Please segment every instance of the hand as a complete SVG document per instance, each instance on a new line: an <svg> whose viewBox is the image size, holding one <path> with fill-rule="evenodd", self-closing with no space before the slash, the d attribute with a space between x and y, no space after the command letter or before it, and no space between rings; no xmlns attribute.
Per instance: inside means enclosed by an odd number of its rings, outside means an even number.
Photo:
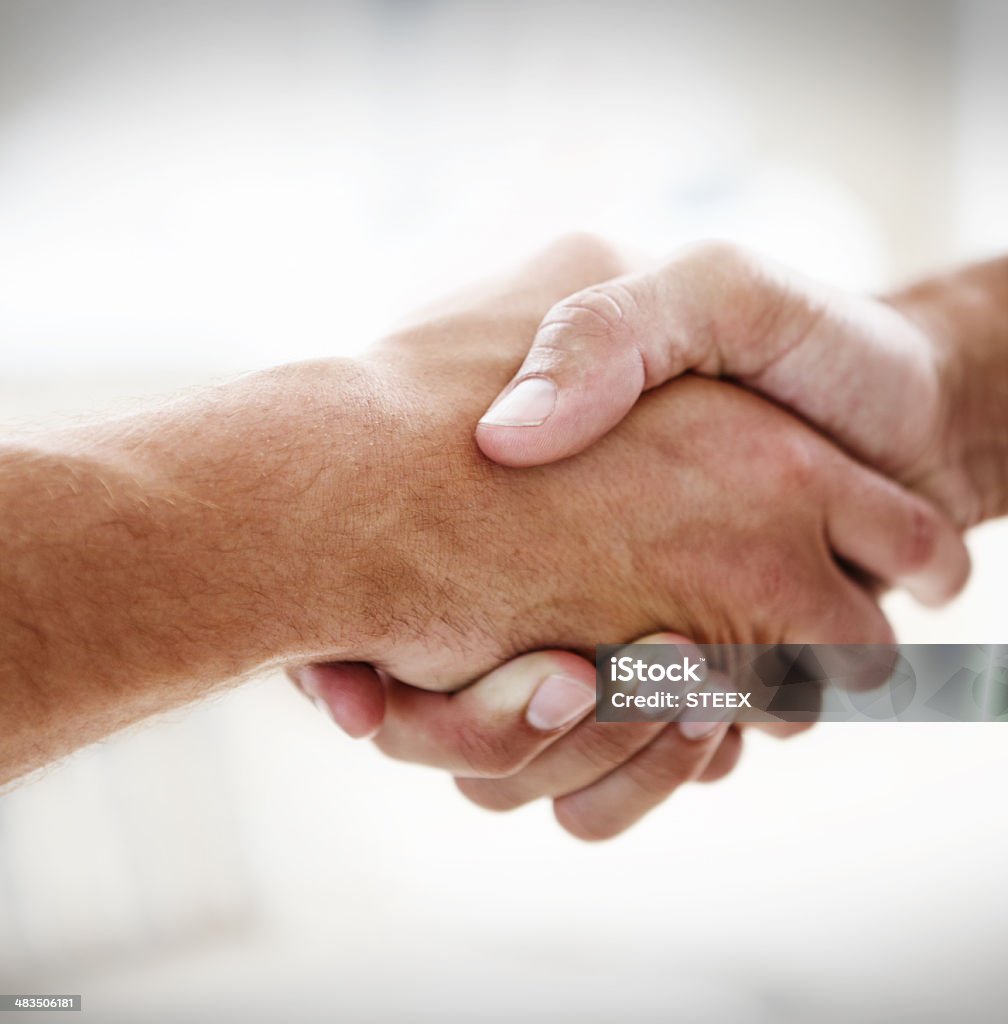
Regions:
<svg viewBox="0 0 1008 1024"><path fill-rule="evenodd" d="M889 628L868 594L847 575L834 555L872 579L896 580L923 573L939 591L957 585L966 559L950 526L918 499L862 468L779 410L725 384L687 380L648 398L611 437L581 456L549 469L503 470L484 459L471 440L475 419L518 367L539 321L561 297L624 269L596 247L568 243L502 286L461 301L390 338L363 361L333 360L275 368L138 413L41 435L12 438L0 451L0 519L5 525L0 559L1 704L17 726L0 750L0 780L13 777L84 742L269 666L332 660L370 662L399 679L445 689L459 686L524 650L557 647L586 653L601 639L618 641L670 626L703 639L889 639Z"/></svg>
<svg viewBox="0 0 1008 1024"><path fill-rule="evenodd" d="M369 661L400 680L443 689L455 688L520 651L552 647L588 652L603 638L618 642L668 626L704 642L889 641L892 633L871 597L841 569L837 557L874 580L905 583L937 599L961 586L967 567L966 553L951 526L927 504L859 465L789 415L737 388L692 378L655 392L639 403L615 434L578 456L546 469L504 471L483 461L471 446L471 425L487 399L519 364L535 325L571 276L590 276L580 247L568 245L527 268L509 284L441 312L383 342L366 357L380 391L406 423L413 452L388 500L415 517L412 531L390 538L402 567L388 591L390 621L403 625L397 637L380 637L354 660Z"/></svg>
<svg viewBox="0 0 1008 1024"><path fill-rule="evenodd" d="M822 428L855 456L941 504L961 527L1004 510L1008 436L999 398L1008 377L1008 272L1003 261L925 283L882 300L850 294L818 284L745 250L722 243L708 243L688 249L655 271L625 276L581 290L554 306L544 318L521 368L481 421L476 434L480 447L492 459L509 466L538 465L568 456L594 443L625 416L643 392L686 372L732 379L770 397Z"/></svg>
<svg viewBox="0 0 1008 1024"><path fill-rule="evenodd" d="M796 503L780 470L798 454L799 476L817 477L816 464L821 457L839 472L837 502L838 523L848 516L853 533L865 529L858 542L843 544L851 561L860 561L874 577L913 578L915 571L927 567L920 578L944 592L959 586L966 568L962 547L943 521L920 504L904 507L910 518L891 519L891 513L878 517L876 509L907 497L872 475L863 472L795 422L780 418L776 410L757 404L743 407L760 421L733 428L717 414L722 398L729 412L743 397L733 390L709 389L695 382L679 386L677 400L655 405L654 431L644 441L658 437L677 439L680 447L671 449L678 457L666 472L680 475L687 484L676 507L680 514L691 505L690 494L708 476L715 476L724 490L705 493L711 509L700 533L709 546L696 571L687 567L697 550L688 542L677 547L685 553L678 563L687 577L719 579L724 583L713 598L704 595L702 606L709 616L701 634L717 640L760 635L837 638L836 625L819 616L794 619L790 611L783 614L779 631L769 635L751 626L749 606L732 616L721 611L731 590L733 559L740 578L747 577L747 559L766 553L771 559L786 558L796 534L789 530L786 542L775 531L744 528L743 558L736 550L723 565L716 547L725 540L730 547L739 540L738 527L746 518L744 514L722 530L712 522L731 507L722 496L735 485L740 496L748 493L748 484L734 484L738 478L725 468L731 465L739 475L753 474L783 485L776 508L809 508L804 496ZM472 385L495 359L520 361L537 305L547 299L550 288L556 281L559 267L565 273L598 272L598 246L567 243L506 288L442 314L431 328L422 324L390 341L381 350L390 366L404 366L415 378L442 388L446 382ZM472 730L458 710L472 706L462 697L431 701L365 665L322 665L300 672L307 689L321 700L351 735L369 735L381 725L385 709L386 691L411 695L413 707L433 708L440 719L426 714L416 722L427 743L422 760L432 760L430 735L449 750L439 763L451 758L459 730L463 747L471 748ZM889 640L889 630L870 601L833 566L827 574L826 588L834 592L839 583L846 605L852 600L858 609L847 638ZM501 754L499 763L512 771L530 756L527 745L513 743L505 731L492 748ZM770 573L756 572L757 579L775 581L768 596L775 600L784 584L779 565L759 559ZM521 780L501 784L498 789L519 787L542 767L536 761L525 770ZM890 523L886 539L865 548L864 539L878 532L888 518ZM574 772L572 781L558 782L566 797L585 781ZM399 736L408 735L409 720L400 713L396 719ZM605 741L614 735L611 726L592 726ZM796 437L805 439L815 448L796 451L792 444ZM549 472L573 474L579 459ZM684 592L680 579L673 580L664 593ZM680 621L691 616L685 603L681 610L661 613L676 615ZM636 747L618 752L617 762L633 757ZM403 742L396 748L404 757L416 750ZM712 763L729 764L728 751L717 756ZM846 488L856 480L865 482L868 490ZM735 730L729 730L722 741L731 748ZM408 677L418 682L424 681L421 667ZM528 799L540 792L533 786L521 791ZM505 515L500 517L501 528L506 530L512 521ZM711 472L704 474L703 458L710 457ZM690 397L698 388L703 397L698 403ZM628 520L638 506L632 502L627 508ZM763 426L762 416L769 415L770 432ZM559 546L565 532L553 530ZM563 563L555 559L551 563L562 573ZM867 506L862 499L869 494L876 495ZM788 442L778 429L792 433ZM851 536L840 524L839 534ZM755 598L750 607L762 607ZM547 640L529 646L547 646ZM643 745L654 737L641 737ZM479 744L489 749L489 739ZM805 588L814 596L816 587ZM698 504L695 514L704 515ZM627 530L631 544L635 535ZM577 722L577 708L571 712Z"/></svg>
<svg viewBox="0 0 1008 1024"><path fill-rule="evenodd" d="M552 799L556 818L567 831L582 839L605 839L622 832L687 781L712 782L731 772L743 749L741 727L726 719L720 722L691 720L685 716L674 724L598 725L589 715L594 703L594 665L566 651L543 651L521 656L456 694L433 694L375 674L363 666L311 666L295 672L296 681L349 732L375 733L375 743L387 755L453 772L460 790L478 805L497 811L509 810L541 797ZM764 728L778 736L797 734L810 726L781 724ZM683 643L685 638L669 634L644 638L640 643Z"/></svg>

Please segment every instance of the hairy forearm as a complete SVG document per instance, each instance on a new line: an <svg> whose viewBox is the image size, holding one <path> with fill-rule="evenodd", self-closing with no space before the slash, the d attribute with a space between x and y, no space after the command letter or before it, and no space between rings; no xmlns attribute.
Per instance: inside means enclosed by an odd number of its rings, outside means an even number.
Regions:
<svg viewBox="0 0 1008 1024"><path fill-rule="evenodd" d="M961 489L972 496L969 506L959 518L964 527L1008 514L1008 257L971 265L926 279L890 297L888 301L911 317L935 341L945 383L947 463L956 467L961 477Z"/></svg>
<svg viewBox="0 0 1008 1024"><path fill-rule="evenodd" d="M0 454L0 782L144 716L180 704L272 664L318 656L352 657L383 629L381 595L395 511L385 498L395 473L394 424L360 368L338 362L270 371L134 416L41 437L10 440Z"/></svg>

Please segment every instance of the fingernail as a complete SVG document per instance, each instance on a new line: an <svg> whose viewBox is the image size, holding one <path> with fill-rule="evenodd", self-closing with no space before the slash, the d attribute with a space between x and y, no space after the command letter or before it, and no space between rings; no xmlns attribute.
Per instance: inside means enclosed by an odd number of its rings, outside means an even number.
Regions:
<svg viewBox="0 0 1008 1024"><path fill-rule="evenodd" d="M697 741L707 738L728 724L726 720L731 717L731 708L700 707L688 708L677 718L676 723L683 737L688 740ZM735 692L730 684L712 685L708 682L704 689L696 692L722 693ZM721 673L711 670L708 679L715 676L721 676Z"/></svg>
<svg viewBox="0 0 1008 1024"><path fill-rule="evenodd" d="M557 674L547 677L533 695L526 712L526 720L530 726L540 731L554 731L578 719L595 704L595 690L593 686L573 678Z"/></svg>
<svg viewBox="0 0 1008 1024"><path fill-rule="evenodd" d="M557 392L556 386L550 379L542 377L530 377L521 381L501 399L490 408L480 421L482 424L508 426L540 426L552 413L556 404Z"/></svg>
<svg viewBox="0 0 1008 1024"><path fill-rule="evenodd" d="M704 721L693 719L681 718L676 721L680 731L684 738L693 741L701 740L709 736L726 723L722 721Z"/></svg>

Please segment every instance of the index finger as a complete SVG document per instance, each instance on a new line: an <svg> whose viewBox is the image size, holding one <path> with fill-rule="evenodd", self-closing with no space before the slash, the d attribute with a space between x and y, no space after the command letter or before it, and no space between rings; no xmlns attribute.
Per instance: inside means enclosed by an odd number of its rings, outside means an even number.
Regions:
<svg viewBox="0 0 1008 1024"><path fill-rule="evenodd" d="M584 718L595 706L595 665L567 651L542 651L525 655L508 662L456 694L434 693L392 680L387 687L385 722L375 737L376 746L389 756L476 777L499 777L515 773Z"/></svg>

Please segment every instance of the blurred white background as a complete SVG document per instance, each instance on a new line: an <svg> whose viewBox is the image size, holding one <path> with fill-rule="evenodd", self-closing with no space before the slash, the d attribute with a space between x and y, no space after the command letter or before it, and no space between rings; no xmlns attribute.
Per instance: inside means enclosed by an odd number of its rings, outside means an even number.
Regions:
<svg viewBox="0 0 1008 1024"><path fill-rule="evenodd" d="M0 418L41 423L288 359L354 351L414 305L522 255L563 229L592 229L656 254L697 236L737 237L840 284L874 289L925 268L1005 247L1008 219L1005 45L1008 7L992 2L537 2L153 3L0 1ZM825 726L785 746L753 739L737 774L717 786L685 791L623 839L590 848L562 835L544 805L497 818L464 803L445 777L392 763L342 737L280 679L269 679L92 748L0 799L0 990L80 992L94 1021L329 1020L363 1021L640 1020L872 1021L997 1020L1008 903L1004 785L1008 738L997 726ZM973 537L976 577L951 610L926 614L897 598L889 607L905 641L1002 641L1007 530L995 523Z"/></svg>

